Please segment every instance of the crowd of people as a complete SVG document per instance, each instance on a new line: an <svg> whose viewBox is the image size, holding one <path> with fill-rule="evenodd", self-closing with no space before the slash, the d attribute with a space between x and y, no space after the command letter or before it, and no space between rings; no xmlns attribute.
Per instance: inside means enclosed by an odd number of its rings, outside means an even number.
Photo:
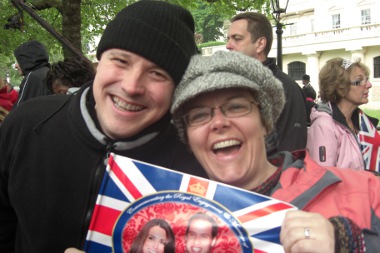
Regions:
<svg viewBox="0 0 380 253"><path fill-rule="evenodd" d="M71 94L76 92L80 87L94 79L96 69L95 64L91 64L88 60L73 57L52 63L49 62L49 56L46 47L38 41L32 40L22 44L14 50L16 61L15 68L23 78L18 91L14 89L13 85L0 75L0 124L11 109L18 107L22 103L28 100L36 97L57 94Z"/></svg>
<svg viewBox="0 0 380 253"><path fill-rule="evenodd" d="M111 152L134 159L224 183L291 203L300 210L286 213L280 234L280 239L285 252L375 252L380 246L380 183L377 176L368 172L379 169L377 152L366 152L363 130L377 126L378 121L363 113L358 106L368 102L368 93L371 86L368 69L362 62L336 58L329 60L319 73L319 80L321 101L312 106L308 129L306 103L308 96L294 80L277 67L275 59L268 58L273 39L272 25L265 15L253 12L240 13L233 17L228 32L227 51L219 51L209 57L201 57L194 39L194 19L189 11L177 5L161 1L144 0L128 5L108 24L98 44L96 68L76 58L50 64L46 48L39 41L29 41L19 46L14 52L19 72L24 77L16 101L10 84L0 81L0 252L79 252L83 248L106 165ZM146 246L174 251L175 243L169 243L171 234L164 221L149 222L140 239L141 243L132 247L138 253L152 228L157 230ZM379 148L380 138L375 130L373 147ZM11 92L13 96L12 104L3 102L2 93L10 100ZM191 242L192 233L189 225L185 239ZM216 240L214 234L208 238L210 249ZM311 79L305 75L305 82Z"/></svg>

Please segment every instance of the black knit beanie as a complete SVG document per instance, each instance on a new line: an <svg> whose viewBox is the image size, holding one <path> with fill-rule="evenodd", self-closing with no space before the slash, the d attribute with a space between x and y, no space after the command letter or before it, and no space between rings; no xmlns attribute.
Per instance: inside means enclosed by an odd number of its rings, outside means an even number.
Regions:
<svg viewBox="0 0 380 253"><path fill-rule="evenodd" d="M167 71L177 86L185 71L192 55L198 52L195 42L194 35L194 21L190 12L180 6L160 1L148 1L139 1L128 6L119 12L114 20L108 24L99 43L97 51L97 58L100 59L103 52L108 49L115 48L126 50L137 54L151 61Z"/></svg>

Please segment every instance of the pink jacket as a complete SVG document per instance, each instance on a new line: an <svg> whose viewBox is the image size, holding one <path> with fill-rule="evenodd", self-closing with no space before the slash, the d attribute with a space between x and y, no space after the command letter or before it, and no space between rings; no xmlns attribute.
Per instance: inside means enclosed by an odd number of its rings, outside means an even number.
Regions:
<svg viewBox="0 0 380 253"><path fill-rule="evenodd" d="M311 125L308 131L307 149L314 160L321 165L326 166L333 166L341 168L349 168L355 170L364 170L364 162L357 136L346 126L333 118L331 106L330 102L325 104L318 104L318 108L313 108L311 114Z"/></svg>
<svg viewBox="0 0 380 253"><path fill-rule="evenodd" d="M330 218L336 216L344 216L354 221L363 231L366 242L367 252L379 252L377 248L380 244L380 179L369 172L363 171L343 170L339 168L327 168L319 165L311 159L307 152L303 151L293 152L293 156L287 152L281 152L275 160L274 164L278 164L282 162L282 173L278 184L271 195L273 197L291 203L301 209L307 211L320 213L326 218Z"/></svg>

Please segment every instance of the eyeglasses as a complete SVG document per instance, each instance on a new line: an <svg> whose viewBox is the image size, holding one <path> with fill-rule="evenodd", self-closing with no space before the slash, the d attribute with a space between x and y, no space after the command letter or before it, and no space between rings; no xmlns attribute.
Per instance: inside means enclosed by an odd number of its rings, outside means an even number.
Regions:
<svg viewBox="0 0 380 253"><path fill-rule="evenodd" d="M235 99L237 100L230 101L218 107L211 108L207 107L200 107L192 109L187 113L183 117L185 124L190 127L196 126L208 123L212 119L215 114L214 109L220 109L223 115L228 118L234 118L243 116L248 114L252 112L252 104L257 104L256 102L243 99Z"/></svg>
<svg viewBox="0 0 380 253"><path fill-rule="evenodd" d="M364 85L368 83L369 79L367 77L366 79L358 80L351 82L350 83L350 84L355 86Z"/></svg>

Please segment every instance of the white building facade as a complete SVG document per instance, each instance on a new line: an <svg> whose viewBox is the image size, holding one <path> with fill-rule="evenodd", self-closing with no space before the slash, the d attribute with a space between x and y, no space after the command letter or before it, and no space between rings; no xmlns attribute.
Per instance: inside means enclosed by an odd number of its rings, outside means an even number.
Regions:
<svg viewBox="0 0 380 253"><path fill-rule="evenodd" d="M340 57L354 60L360 57L362 62L368 66L370 70L370 80L373 86L370 92L370 104L361 106L366 106L380 109L380 0L290 0L286 14L281 16L281 23L285 24L282 37L283 71L291 76L300 84L302 75L306 73L311 76L311 84L318 92L318 73L327 60L336 57ZM269 57L277 57L277 35L274 27L274 39L271 51ZM201 51L204 55L211 54L215 51L223 49L224 46L213 48L205 48Z"/></svg>

